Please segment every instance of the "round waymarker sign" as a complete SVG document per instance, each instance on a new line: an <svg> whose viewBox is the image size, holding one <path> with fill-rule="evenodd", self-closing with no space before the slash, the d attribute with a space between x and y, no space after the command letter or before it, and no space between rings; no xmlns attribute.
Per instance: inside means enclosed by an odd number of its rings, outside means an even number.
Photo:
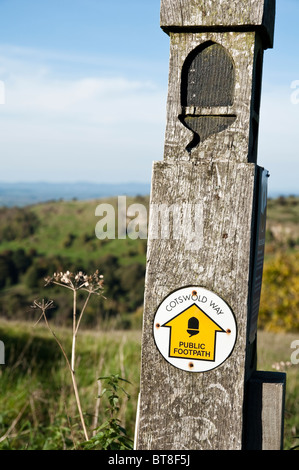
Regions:
<svg viewBox="0 0 299 470"><path fill-rule="evenodd" d="M222 364L231 354L235 346L237 334L237 326L233 312L223 299L213 292L201 287L193 286L181 288L173 292L165 298L158 308L154 319L153 332L156 345L162 355L169 363L178 368L190 372L204 372L214 369Z"/></svg>

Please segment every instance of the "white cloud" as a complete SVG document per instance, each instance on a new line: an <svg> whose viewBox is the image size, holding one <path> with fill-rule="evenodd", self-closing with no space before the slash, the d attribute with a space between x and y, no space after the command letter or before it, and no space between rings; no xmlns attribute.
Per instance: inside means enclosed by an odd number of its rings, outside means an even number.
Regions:
<svg viewBox="0 0 299 470"><path fill-rule="evenodd" d="M5 83L6 103L0 106L0 146L2 158L0 179L35 179L50 179L55 180L84 178L98 181L109 180L150 180L152 162L163 158L164 133L166 117L166 82L163 88L149 80L138 79L118 73L110 76L104 75L96 66L100 58L72 56L60 53L0 46L0 79ZM261 113L258 163L268 169L271 174L269 185L271 190L299 192L297 177L299 173L298 143L299 105L291 101L293 90L290 83L278 87L264 82ZM97 73L84 74L85 66L92 63ZM82 167L82 159L90 164Z"/></svg>
<svg viewBox="0 0 299 470"><path fill-rule="evenodd" d="M162 90L149 80L137 80L131 77L125 77L119 72L113 75L105 76L99 71L95 74L82 73L86 62L97 64L100 58L75 56L54 52L46 52L25 48L0 46L0 78L5 82L7 106L5 110L8 114L16 113L25 114L36 113L59 113L63 116L75 112L90 112L95 118L97 109L102 123L104 112L110 121L118 121L122 116L125 121L133 115L138 122L144 119L148 122L155 114L155 122L161 114L162 106L165 106L165 93L166 87ZM64 68L69 69L66 75ZM76 63L75 70L71 67ZM73 73L68 72L70 67ZM81 74L77 73L79 68Z"/></svg>
<svg viewBox="0 0 299 470"><path fill-rule="evenodd" d="M50 179L61 179L54 166L65 172L64 179L82 177L82 158L91 163L89 171L85 166L85 179L96 179L95 168L101 168L102 178L124 180L134 173L136 179L150 180L151 161L162 158L166 107L166 92L150 81L135 80L131 77L115 76L109 78L98 75L81 77L69 73L65 77L54 63L44 61L33 51L18 49L9 55L10 50L5 54L2 46L0 50L2 68L0 72L0 79L4 80L6 91L6 104L0 107L0 141L1 153L4 157L0 179L17 179L16 173L26 179L35 173L35 179L43 179L43 169ZM72 161L72 176L70 176L70 161ZM144 174L145 168L148 174Z"/></svg>
<svg viewBox="0 0 299 470"><path fill-rule="evenodd" d="M137 82L122 78L116 77L111 78L87 77L83 79L61 80L45 76L41 78L21 76L7 81L6 89L7 113L31 114L46 113L57 113L57 117L65 117L69 114L73 116L75 111L80 117L80 113L90 113L94 118L98 117L100 122L107 119L117 122L120 118L126 120L134 115L136 120L136 105L138 101L139 115L138 120L143 119L148 120L149 116L156 114L156 120L159 115L161 93L150 83Z"/></svg>

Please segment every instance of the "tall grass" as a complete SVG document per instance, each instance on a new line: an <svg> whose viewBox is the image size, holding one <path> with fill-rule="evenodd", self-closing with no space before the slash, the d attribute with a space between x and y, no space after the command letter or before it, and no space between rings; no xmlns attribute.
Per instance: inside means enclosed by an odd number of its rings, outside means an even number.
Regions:
<svg viewBox="0 0 299 470"><path fill-rule="evenodd" d="M22 449L41 450L76 449L84 439L75 399L72 390L72 384L67 367L54 339L50 337L47 329L41 325L34 329L27 324L2 323L0 325L0 336L5 343L6 363L0 370L1 393L0 400L0 449ZM119 419L132 438L134 434L136 407L139 383L140 343L139 332L89 332L85 331L77 337L76 373L86 425L90 433L106 419L104 412L107 406L104 401L104 397L100 400L101 384L97 380L99 376L117 374L129 381L132 385L127 384L127 390L132 398L128 401L125 395L120 402ZM55 328L57 335L65 344L67 354L71 352L71 346L68 330Z"/></svg>
<svg viewBox="0 0 299 470"><path fill-rule="evenodd" d="M28 323L14 323L1 321L0 326L0 338L5 342L6 364L0 367L0 450L9 449L51 450L66 449L77 449L84 438L81 428L76 403L72 391L72 384L63 356L45 326L39 325L34 328ZM103 331L103 327L97 331L82 331L77 337L77 347L76 372L81 401L89 434L93 435L93 430L107 419L105 397L99 399L104 384L96 379L101 376L119 375L130 382L125 388L132 398L128 400L125 394L121 397L118 417L131 438L134 438L136 407L139 389L140 353L140 331ZM287 371L287 385L285 419L285 450L289 449L299 444L299 406L298 365L289 365L291 350L290 345L298 336L290 334L277 334L265 332L258 332L258 370L273 370L272 366L276 363L281 364L281 370ZM56 334L64 343L68 354L72 351L68 329L55 327Z"/></svg>
<svg viewBox="0 0 299 470"><path fill-rule="evenodd" d="M292 342L299 339L299 334L272 333L261 331L258 335L258 366L259 370L270 371L277 368L281 371L287 374L286 389L285 414L284 449L290 449L299 445L299 383L298 379L299 375L299 364L291 364L290 359L293 349L291 349Z"/></svg>

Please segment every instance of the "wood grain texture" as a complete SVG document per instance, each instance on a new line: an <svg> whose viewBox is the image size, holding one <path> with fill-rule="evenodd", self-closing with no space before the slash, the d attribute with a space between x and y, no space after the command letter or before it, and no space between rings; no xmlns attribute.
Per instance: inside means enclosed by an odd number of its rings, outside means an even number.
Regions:
<svg viewBox="0 0 299 470"><path fill-rule="evenodd" d="M255 357L256 340L250 341L254 257L256 249L256 210L262 170L256 165L260 94L263 56L263 51L269 44L273 33L275 0L240 0L233 2L226 0L161 0L161 25L170 35L170 64L164 156L164 161L155 163L153 167L144 304L141 377L138 419L136 430L136 450L242 450L246 418L246 385L256 367ZM232 354L218 368L204 372L187 372L171 365L161 354L155 344L153 330L155 313L162 300L176 289L191 285L204 287L221 297L232 308L237 324L237 340ZM196 212L203 231L198 236L196 248L189 244L190 226L182 224L179 236L175 231L176 223L169 224L166 229L155 215L154 207L160 207L165 216L171 206L182 207L185 203L193 207L201 206L201 211ZM221 89L221 77L226 76L228 89ZM268 42L260 28L269 33ZM206 57L195 55L204 49ZM212 92L209 83L217 88Z"/></svg>
<svg viewBox="0 0 299 470"><path fill-rule="evenodd" d="M177 28L194 28L198 31L209 28L217 31L217 27L227 28L231 31L245 28L254 30L260 28L265 38L264 43L266 47L273 47L273 42L275 15L275 0L240 0L236 1L226 0L161 0L161 10L160 23L162 28L166 31L173 31Z"/></svg>
<svg viewBox="0 0 299 470"><path fill-rule="evenodd" d="M248 341L248 303L251 262L253 211L256 182L256 168L255 164L228 161L211 163L171 162L158 162L154 163L151 197L151 204L203 204L203 241L197 251L189 251L184 244L184 235L177 240L170 234L169 239L152 239L151 233L157 230L150 221L147 261L142 350L141 384L137 449L165 450L194 449L241 449L242 443L244 388L247 360L246 353ZM216 293L228 303L236 316L238 332L237 342L232 355L217 369L204 373L189 373L175 368L164 359L155 345L153 337L153 321L158 305L172 290L189 285L203 286Z"/></svg>
<svg viewBox="0 0 299 470"><path fill-rule="evenodd" d="M257 57L262 57L262 46L259 37L254 33L230 33L170 33L170 66L167 107L167 119L165 139L164 159L191 161L197 160L210 161L228 159L240 162L256 162L257 154L257 147L255 143L257 138L259 106L255 106L256 102L255 96L256 88L255 83L258 83L257 94L261 84L256 77L257 69L256 65ZM183 66L190 53L199 46L209 42L220 44L230 56L234 66L235 76L233 106L199 108L189 107L185 109L182 105L182 90L181 86ZM214 114L236 116L231 125L221 132L210 136L190 151L186 150L193 138L193 132L182 123L182 118L185 114L203 115ZM262 62L259 61L259 73L262 74Z"/></svg>

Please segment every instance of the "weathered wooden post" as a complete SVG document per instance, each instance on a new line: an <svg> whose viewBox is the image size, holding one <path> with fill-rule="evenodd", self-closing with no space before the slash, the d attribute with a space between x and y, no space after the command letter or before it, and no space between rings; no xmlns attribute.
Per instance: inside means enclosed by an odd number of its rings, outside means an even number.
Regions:
<svg viewBox="0 0 299 470"><path fill-rule="evenodd" d="M284 376L256 373L256 337L264 251L268 171L256 165L263 56L263 50L273 46L275 0L161 0L161 28L170 35L170 65L164 161L154 163L152 181L142 346L141 384L135 448L141 450L245 449L249 448L280 447L283 409ZM274 401L273 407L281 411L275 422L279 429L272 441L266 438L271 419L265 411L265 403L271 416L269 399Z"/></svg>

